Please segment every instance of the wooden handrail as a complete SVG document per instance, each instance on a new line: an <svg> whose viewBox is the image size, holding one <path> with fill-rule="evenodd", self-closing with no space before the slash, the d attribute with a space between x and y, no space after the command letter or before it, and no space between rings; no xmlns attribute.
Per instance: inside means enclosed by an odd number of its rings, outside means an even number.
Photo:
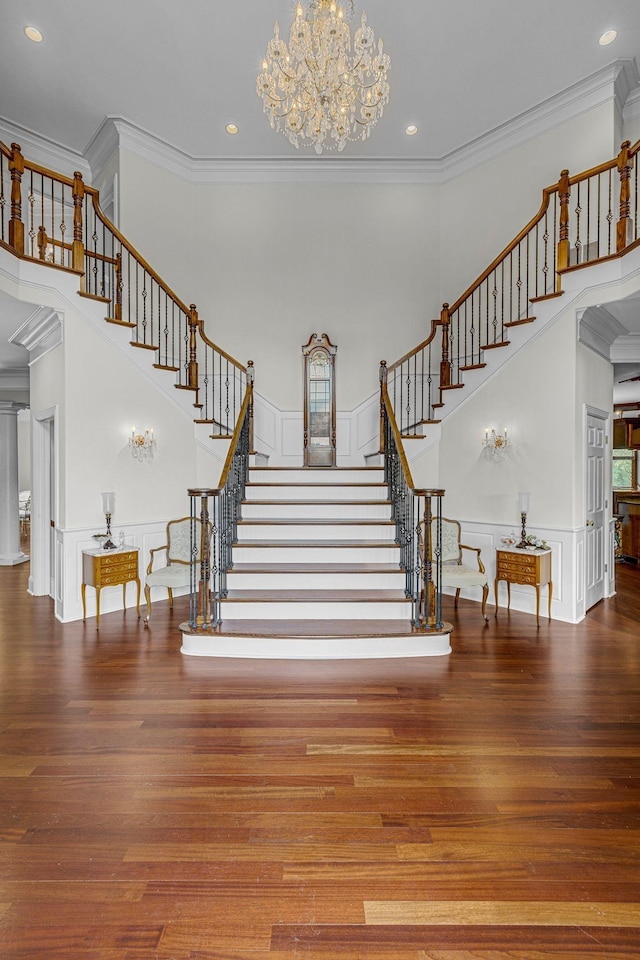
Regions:
<svg viewBox="0 0 640 960"><path fill-rule="evenodd" d="M386 368L389 373L393 371L413 356L429 345L433 340L439 327L443 324L440 318L436 320L432 320L432 329L430 335L416 347L407 353L402 357Z"/></svg>
<svg viewBox="0 0 640 960"><path fill-rule="evenodd" d="M213 349L225 359L238 369L244 372L245 367L222 349L222 348L209 339L204 329L203 321L199 320L199 334L204 343Z"/></svg>
<svg viewBox="0 0 640 960"><path fill-rule="evenodd" d="M219 494L225 486L227 482L234 457L239 441L244 421L253 399L253 384L250 380L246 386L245 396L243 402L235 427L234 433L228 449L226 458L217 488L212 489L212 494Z"/></svg>
<svg viewBox="0 0 640 960"><path fill-rule="evenodd" d="M16 255L24 256L24 225L21 219L21 180L25 171L29 171L70 189L73 200L73 243L62 243L54 238L47 238L48 242L70 251L72 258L72 269L76 272L84 272L83 260L87 257L112 262L114 258L108 258L87 248L82 238L82 207L89 196L96 217L133 259L187 318L191 315L192 308L184 302L110 220L100 206L99 191L83 182L82 175L78 172L71 178L53 171L42 165L25 159L18 144L12 144L10 148L0 141L0 153L7 158L12 176L12 217L9 223L9 246ZM204 343L240 371L244 371L244 366L210 339L205 333L203 321L198 321L198 333ZM58 268L62 265L52 264Z"/></svg>
<svg viewBox="0 0 640 960"><path fill-rule="evenodd" d="M465 372L485 367L485 350L510 345L509 328L535 321L530 305L540 300L562 294L563 273L589 264L621 256L640 244L637 208L640 192L636 162L640 149L640 140L633 145L625 140L617 157L575 175L563 169L557 183L543 189L540 207L532 218L451 305L444 303L439 318L431 321L431 332L427 338L388 366L389 388L401 435L420 436L419 425L438 422L447 391L464 386ZM436 333L441 329L441 357L437 357Z"/></svg>
<svg viewBox="0 0 640 960"><path fill-rule="evenodd" d="M551 195L559 190L557 184L551 187L544 188L542 201L539 210L529 222L480 275L449 308L449 313L453 314L464 302L491 274L502 261L512 252L516 249L518 245L543 217L548 208Z"/></svg>
<svg viewBox="0 0 640 960"><path fill-rule="evenodd" d="M399 454L402 468L408 487L412 493L416 494L424 492L417 490L414 486L413 480L409 465L405 454L401 436L392 407L385 382L381 382L381 397Z"/></svg>

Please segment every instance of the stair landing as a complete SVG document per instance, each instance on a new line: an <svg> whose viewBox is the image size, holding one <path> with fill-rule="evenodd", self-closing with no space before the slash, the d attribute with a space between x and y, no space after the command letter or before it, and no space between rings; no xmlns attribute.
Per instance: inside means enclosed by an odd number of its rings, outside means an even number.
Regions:
<svg viewBox="0 0 640 960"><path fill-rule="evenodd" d="M393 539L394 529L381 467L317 469L263 468L251 468L237 541L233 548L234 565L228 576L228 594L221 604L222 623L214 629L195 631L182 624L183 653L194 656L270 659L359 659L437 656L450 653L450 624L438 632L416 630L411 621L411 605L404 593L404 574L399 565L399 549Z"/></svg>

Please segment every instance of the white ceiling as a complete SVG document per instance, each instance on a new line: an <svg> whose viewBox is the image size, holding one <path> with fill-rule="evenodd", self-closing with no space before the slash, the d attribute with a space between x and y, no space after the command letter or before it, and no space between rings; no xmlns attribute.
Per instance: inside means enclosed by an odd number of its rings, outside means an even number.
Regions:
<svg viewBox="0 0 640 960"><path fill-rule="evenodd" d="M112 0L106 5L83 0L24 0L4 4L0 18L0 117L83 155L106 116L121 117L195 158L264 160L317 158L311 147L296 151L281 134L272 131L255 91L255 80L276 19L287 36L296 0L185 0ZM616 60L634 60L640 51L640 0L368 0L355 0L356 21L363 10L391 58L389 106L368 141L348 144L341 157L372 160L443 160L597 73ZM24 318L12 311L6 298L0 301L0 369L20 363L17 346L7 351L6 340ZM39 45L28 41L22 30L27 23L36 26L45 38ZM599 47L598 36L611 27L619 32L614 44ZM223 129L231 120L240 126L240 134L232 138ZM419 125L419 134L410 138L403 132L410 122ZM329 164L336 154L324 154L321 159Z"/></svg>
<svg viewBox="0 0 640 960"><path fill-rule="evenodd" d="M0 115L82 153L106 116L121 116L195 158L288 158L315 155L310 148L297 152L282 135L272 131L255 91L255 80L276 19L287 37L295 6L294 0L111 0L107 5L83 0L25 0L3 4L0 35ZM344 154L357 158L440 159L590 76L614 60L634 58L640 50L640 5L637 0L370 0L355 0L356 20L363 10L391 58L389 107L368 141L349 144ZM37 27L45 38L39 45L28 41L22 31L27 22ZM599 35L614 26L619 36L609 47L598 46ZM240 125L240 134L232 138L223 129L230 120ZM407 137L403 131L410 122L421 128L417 136Z"/></svg>

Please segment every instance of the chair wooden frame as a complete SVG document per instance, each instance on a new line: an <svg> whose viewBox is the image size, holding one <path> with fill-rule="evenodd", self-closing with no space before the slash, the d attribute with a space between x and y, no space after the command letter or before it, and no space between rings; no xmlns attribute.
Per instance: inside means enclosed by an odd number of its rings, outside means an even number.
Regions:
<svg viewBox="0 0 640 960"><path fill-rule="evenodd" d="M489 584L484 565L481 558L481 548L471 546L461 542L461 527L458 521L442 517L441 522L444 530L447 523L457 528L457 545L456 549L447 553L447 547L451 545L451 537L443 536L442 579L441 586L450 586L455 588L455 596L454 605L457 605L462 586L482 586L483 590L482 599L482 617L487 621L486 607L489 591ZM465 550L476 554L477 562L477 569L463 564L463 554ZM464 571L465 583L459 584L457 575L447 577L447 569L455 568L459 571Z"/></svg>
<svg viewBox="0 0 640 960"><path fill-rule="evenodd" d="M198 562L200 553L198 537L198 552L195 558L181 556L170 553L171 547L171 528L178 524L191 524L191 518L187 516L167 522L166 531L166 543L158 547L150 549L149 554L150 558L147 569L144 589L147 612L145 620L145 627L151 619L151 601L150 592L152 586L163 586L167 587L170 607L173 608L173 588L180 586L188 586L190 582L190 571L194 562ZM184 577L167 575L154 577L155 582L149 582L149 578L170 569L173 565L180 565L186 568ZM154 570L155 556L163 551L166 552L167 560L166 565ZM199 524L200 520L196 518L195 522Z"/></svg>

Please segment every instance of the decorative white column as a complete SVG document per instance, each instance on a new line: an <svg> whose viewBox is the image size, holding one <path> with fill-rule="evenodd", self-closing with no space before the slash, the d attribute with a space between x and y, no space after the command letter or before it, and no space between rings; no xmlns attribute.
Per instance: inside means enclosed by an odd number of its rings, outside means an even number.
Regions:
<svg viewBox="0 0 640 960"><path fill-rule="evenodd" d="M18 411L24 408L25 404L7 401L0 401L0 565L8 566L22 563L29 559L20 549L19 506L18 439L17 423Z"/></svg>

